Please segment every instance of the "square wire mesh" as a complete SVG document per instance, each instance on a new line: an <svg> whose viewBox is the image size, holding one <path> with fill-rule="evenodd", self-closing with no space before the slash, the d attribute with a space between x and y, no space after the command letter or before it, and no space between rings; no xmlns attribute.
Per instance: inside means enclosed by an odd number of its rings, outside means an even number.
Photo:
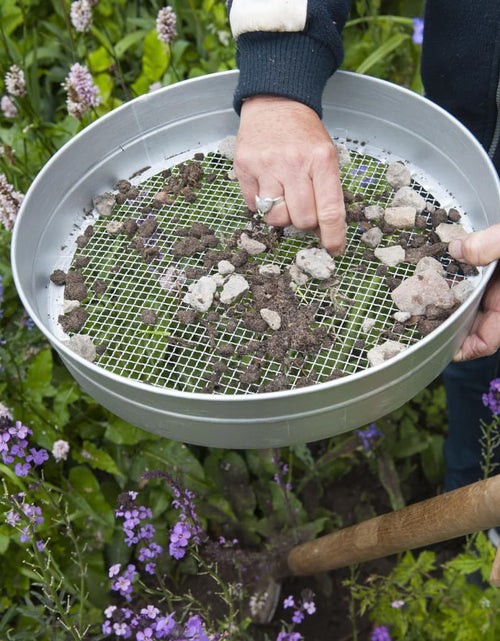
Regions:
<svg viewBox="0 0 500 641"><path fill-rule="evenodd" d="M314 326L325 328L335 336L333 344L309 356L289 352L286 364L270 357L262 358L258 384L242 383L241 374L252 360L252 355L241 357L216 355L217 348L229 343L235 351L260 337L243 325L241 309L253 307L250 293L228 309L220 304L215 308L219 315L216 321L208 321L205 316L195 323L184 324L178 320L177 311L190 308L183 300L190 281L185 278L186 269L203 267L204 253L178 258L172 257L172 247L179 241L178 228L189 228L195 222L208 224L222 243L238 229L244 229L248 221L244 216L245 208L238 183L227 178L233 164L214 151L202 159L205 176L212 174L213 181L204 180L193 204L180 197L173 204L152 210L159 224L153 236L145 241L146 246L159 248L159 256L149 263L144 262L137 251L130 248L130 238L123 234L112 235L105 229L110 222L143 221L149 215L142 210L151 206L156 194L165 188L165 176L162 170L139 183L139 198L115 206L111 216L97 218L93 223L94 232L86 246L76 250L75 255L89 257L88 266L82 269L86 283L105 280L105 294L91 295L83 303L89 316L80 333L89 335L96 346L104 348L95 363L115 374L165 388L188 392L211 392L217 394L251 394L257 392L285 372L289 390L308 381L322 382L340 375L350 375L368 367L366 351L380 342L382 333L395 325L392 316L397 309L392 301L386 279L391 276L403 279L413 274L414 266L408 263L388 268L386 275L381 275L379 260L366 258L366 247L360 240L363 229L356 223L348 224L346 252L336 262L334 290L323 287L320 281L311 280L298 291L301 306L318 305ZM359 150L350 151L351 161L341 171L342 186L354 194L363 194L364 202L387 206L392 196L385 178L388 164ZM316 236L283 238L276 250L250 259L259 263L273 263L283 270L293 264L297 251L317 240ZM421 339L415 326L407 326L402 334L390 336L408 346ZM226 369L215 386L207 387L214 370L214 360L225 361ZM152 309L159 319L154 325L146 325L140 317L144 309ZM430 203L439 207L438 201L418 184L411 184ZM396 244L397 232L382 239L381 246ZM342 314L331 315L332 304L343 310ZM178 166L173 166L172 173L178 172ZM373 320L368 328L366 319Z"/></svg>

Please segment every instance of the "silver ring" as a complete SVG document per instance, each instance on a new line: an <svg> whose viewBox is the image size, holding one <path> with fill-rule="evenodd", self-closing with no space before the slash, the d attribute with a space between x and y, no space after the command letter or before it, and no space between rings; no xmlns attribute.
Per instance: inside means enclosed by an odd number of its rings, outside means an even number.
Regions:
<svg viewBox="0 0 500 641"><path fill-rule="evenodd" d="M255 204L256 210L259 214L264 215L270 211L274 205L284 200L282 196L274 198L255 196Z"/></svg>

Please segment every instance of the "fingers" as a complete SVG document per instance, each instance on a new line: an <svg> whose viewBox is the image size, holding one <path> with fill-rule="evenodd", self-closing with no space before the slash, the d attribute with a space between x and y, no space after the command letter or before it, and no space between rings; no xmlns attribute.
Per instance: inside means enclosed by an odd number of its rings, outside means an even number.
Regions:
<svg viewBox="0 0 500 641"><path fill-rule="evenodd" d="M500 258L500 224L496 224L485 230L470 233L463 237L450 242L449 247L449 252L453 258L474 265L486 265L495 260Z"/></svg>
<svg viewBox="0 0 500 641"><path fill-rule="evenodd" d="M255 196L275 198L282 195L285 200L274 205L265 218L267 223L274 226L286 226L292 224L303 230L317 230L325 248L333 254L341 254L345 245L345 212L336 151L331 139L316 113L308 107L290 100L268 96L257 96L245 102L242 109L234 161L234 166L246 204L251 209L255 209Z"/></svg>

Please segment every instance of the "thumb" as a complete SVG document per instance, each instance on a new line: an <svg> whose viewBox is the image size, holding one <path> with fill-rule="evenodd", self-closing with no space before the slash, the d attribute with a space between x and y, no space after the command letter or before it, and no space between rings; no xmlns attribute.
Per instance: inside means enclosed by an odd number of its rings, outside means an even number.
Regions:
<svg viewBox="0 0 500 641"><path fill-rule="evenodd" d="M450 242L448 249L451 256L457 260L478 266L481 265L486 265L495 260L500 258L500 224L497 224L487 229L470 233L460 238L455 239Z"/></svg>

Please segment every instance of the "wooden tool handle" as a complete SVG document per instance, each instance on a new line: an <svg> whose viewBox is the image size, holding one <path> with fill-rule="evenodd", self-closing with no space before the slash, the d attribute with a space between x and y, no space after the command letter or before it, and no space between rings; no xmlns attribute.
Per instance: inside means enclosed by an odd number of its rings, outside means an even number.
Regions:
<svg viewBox="0 0 500 641"><path fill-rule="evenodd" d="M287 561L289 570L296 575L309 575L391 555L400 552L444 541L500 525L500 474L493 477L377 517L294 547L289 553Z"/></svg>

